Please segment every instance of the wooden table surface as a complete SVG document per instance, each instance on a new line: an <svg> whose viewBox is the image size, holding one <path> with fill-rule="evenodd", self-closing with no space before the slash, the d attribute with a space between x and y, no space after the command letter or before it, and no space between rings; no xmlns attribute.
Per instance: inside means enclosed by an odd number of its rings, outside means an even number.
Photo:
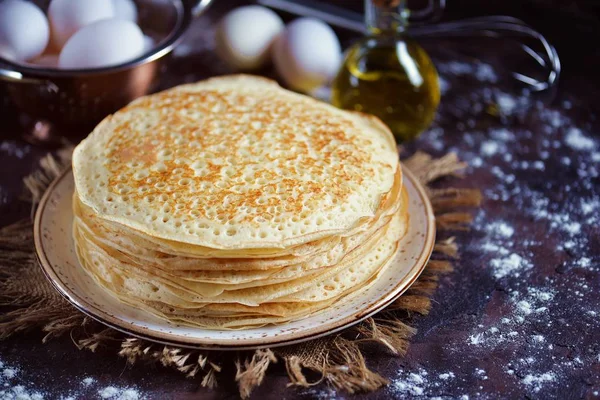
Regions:
<svg viewBox="0 0 600 400"><path fill-rule="evenodd" d="M481 188L486 198L470 232L457 232L456 239L461 248L461 259L454 272L443 278L430 315L414 319L418 332L406 357L401 360L377 349L368 353L368 364L392 381L389 387L357 399L415 398L472 399L483 398L600 399L600 126L597 117L600 84L599 25L593 2L494 1L484 2L457 0L449 5L448 18L498 12L522 17L546 34L557 47L565 68L555 95L522 94L509 78L508 65L528 69L528 62L511 41L431 39L422 42L434 57L442 78L444 93L436 123L416 141L407 145L404 156L418 149L440 155L452 150L471 164L460 186ZM73 398L146 398L151 399L238 398L231 369L226 368L217 391L201 389L199 383L160 366L127 366L124 360L101 348L96 354L77 350L68 337L42 344L40 332L19 335L0 343L0 399L19 393L30 396L37 393L48 399ZM34 170L47 149L23 142L16 112L7 104L0 102L0 227L28 215L29 206L19 200L22 178ZM194 23L163 81L163 87L231 72L214 55L213 23L231 3L218 2L207 14ZM252 398L351 398L320 385L307 389L286 388L285 367L276 364ZM345 32L339 32L345 46L355 37ZM225 355L223 366L231 364Z"/></svg>

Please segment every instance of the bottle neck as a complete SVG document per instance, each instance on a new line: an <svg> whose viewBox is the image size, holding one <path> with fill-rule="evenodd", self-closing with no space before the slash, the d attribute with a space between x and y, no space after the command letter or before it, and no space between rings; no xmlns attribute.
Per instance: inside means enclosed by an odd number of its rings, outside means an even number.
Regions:
<svg viewBox="0 0 600 400"><path fill-rule="evenodd" d="M365 0L365 23L369 33L377 35L380 34L392 34L401 33L406 30L408 22L408 10L406 7L406 0Z"/></svg>

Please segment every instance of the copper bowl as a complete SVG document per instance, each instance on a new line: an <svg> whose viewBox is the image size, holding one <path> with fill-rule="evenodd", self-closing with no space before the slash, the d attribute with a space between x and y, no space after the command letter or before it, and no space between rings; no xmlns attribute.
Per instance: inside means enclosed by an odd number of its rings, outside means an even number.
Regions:
<svg viewBox="0 0 600 400"><path fill-rule="evenodd" d="M0 57L0 80L10 100L24 115L33 130L32 134L40 141L44 141L47 136L67 136L68 132L81 128L87 129L136 98L149 93L159 81L159 72L175 46L179 43L194 17L202 13L212 0L135 0L138 7L139 24L144 32L155 39L156 45L152 50L129 62L104 68L69 70L40 67L13 62ZM49 1L33 1L46 11ZM63 132L50 134L54 129Z"/></svg>

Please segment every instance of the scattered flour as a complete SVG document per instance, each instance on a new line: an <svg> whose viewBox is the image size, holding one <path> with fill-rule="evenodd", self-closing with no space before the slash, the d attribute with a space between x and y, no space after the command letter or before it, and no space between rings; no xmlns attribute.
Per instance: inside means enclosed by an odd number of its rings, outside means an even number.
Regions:
<svg viewBox="0 0 600 400"><path fill-rule="evenodd" d="M6 378L10 379L15 377L17 373L17 370L13 368L5 368L2 372L3 376Z"/></svg>
<svg viewBox="0 0 600 400"><path fill-rule="evenodd" d="M140 400L141 396L138 390L131 388L127 387L123 388L111 386L108 386L101 389L97 392L101 399L118 400Z"/></svg>
<svg viewBox="0 0 600 400"><path fill-rule="evenodd" d="M532 165L534 169L542 171L545 170L545 164L541 161L534 161Z"/></svg>
<svg viewBox="0 0 600 400"><path fill-rule="evenodd" d="M457 76L463 76L470 75L475 77L475 79L481 82L487 82L494 83L498 81L498 76L491 65L484 63L473 64L464 62L454 61L442 63L437 66L438 70L442 73Z"/></svg>
<svg viewBox="0 0 600 400"><path fill-rule="evenodd" d="M567 131L565 139L566 144L572 148L576 150L591 150L595 148L595 144L593 140L582 133L581 129L573 127Z"/></svg>
<svg viewBox="0 0 600 400"><path fill-rule="evenodd" d="M310 389L303 390L302 393L307 396L308 396L312 399L319 400L336 400L340 398L336 391L330 388L319 389L317 388L308 388Z"/></svg>
<svg viewBox="0 0 600 400"><path fill-rule="evenodd" d="M395 389L400 393L406 393L414 395L421 395L425 392L423 388L427 378L428 372L421 370L416 373L408 373L404 379L399 379L395 380L393 384Z"/></svg>
<svg viewBox="0 0 600 400"><path fill-rule="evenodd" d="M593 212L600 210L600 200L596 199L592 201L590 200L582 200L580 205L582 213L585 215L591 214Z"/></svg>
<svg viewBox="0 0 600 400"><path fill-rule="evenodd" d="M483 335L483 333L479 333L474 335L469 336L469 343L472 345L477 345L482 344L484 340Z"/></svg>
<svg viewBox="0 0 600 400"><path fill-rule="evenodd" d="M538 270L549 266L538 264L540 236L556 242L556 258L566 260L563 264L567 267L577 267L600 272L600 262L587 254L591 244L588 227L600 225L600 199L590 179L598 176L599 146L591 134L584 134L562 110L551 109L538 102L496 91L492 88L472 95L472 102L455 114L464 121L495 102L502 116L519 116L529 103L535 108L543 128L537 133L517 127L492 127L484 129L477 125L458 125L464 140L462 144L447 150L456 152L474 168L486 168L488 158L494 157L493 165L488 168L490 178L496 180L485 191L486 202L495 203L494 212L488 212L485 205L477 214L473 226L474 230L483 235L483 240L472 240L472 250L486 261L491 279L503 282L502 286L508 293L504 302L506 309L497 321L479 325L465 335L465 344L484 355L516 347L532 355L554 351L557 323L555 302L556 294L551 282L544 283L531 279ZM537 357L525 357L522 362L502 369L517 379L516 386L537 393L546 387L550 388L570 366L571 361L554 362L552 371L540 370L548 365L538 364ZM563 165L566 171L574 171L576 179L565 185L556 184L569 178L546 175L551 165ZM600 328L600 323L595 319L600 312L589 303L581 303L582 313L588 316L588 329ZM582 279L581 289L570 291L571 299L583 300L590 291ZM524 224L525 230L516 225L514 216L520 215L533 220L534 224ZM451 69L459 75L472 73L463 65L456 64ZM545 135L538 148L531 148L532 138L537 135ZM563 197L550 197L544 187L558 193L564 193ZM462 352L460 345L455 344L458 358ZM452 371L458 379L465 374ZM532 179L538 179L538 184L531 184ZM539 228L540 233L533 232L532 228Z"/></svg>
<svg viewBox="0 0 600 400"><path fill-rule="evenodd" d="M497 103L500 110L503 114L508 115L512 114L518 106L518 102L511 96L507 94L503 93L498 93L496 96Z"/></svg>
<svg viewBox="0 0 600 400"><path fill-rule="evenodd" d="M9 365L2 361L0 361L0 399L5 400L42 400L46 398L45 392L30 388L29 385L24 384L20 378L21 372L20 368Z"/></svg>
<svg viewBox="0 0 600 400"><path fill-rule="evenodd" d="M544 289L536 288L529 288L525 296L518 291L513 291L509 296L509 301L512 306L512 311L508 316L501 319L498 324L487 328L480 332L471 334L467 339L467 343L472 346L477 346L489 350L493 349L502 344L508 342L524 342L528 338L522 333L524 330L524 325L540 321L549 319L548 308L548 304L554 299L555 291L549 288ZM539 343L544 342L545 338L541 335L533 335L532 342Z"/></svg>
<svg viewBox="0 0 600 400"><path fill-rule="evenodd" d="M119 398L122 400L136 400L140 399L140 394L137 390L129 388L122 391L122 393Z"/></svg>
<svg viewBox="0 0 600 400"><path fill-rule="evenodd" d="M95 379L91 377L87 377L82 380L81 384L85 386L89 386L95 383L96 381Z"/></svg>
<svg viewBox="0 0 600 400"><path fill-rule="evenodd" d="M102 399L110 399L116 397L116 396L119 392L120 391L116 388L111 386L108 386L98 391L98 393Z"/></svg>
<svg viewBox="0 0 600 400"><path fill-rule="evenodd" d="M589 268L591 265L591 259L588 257L581 257L577 262L577 266L581 267L582 268Z"/></svg>
<svg viewBox="0 0 600 400"><path fill-rule="evenodd" d="M448 372L442 373L436 376L431 376L424 368L419 368L414 372L400 371L397 377L394 378L392 384L389 389L395 396L404 398L409 395L417 397L423 396L429 399L438 396L444 395L446 387L456 379L455 372Z"/></svg>
<svg viewBox="0 0 600 400"><path fill-rule="evenodd" d="M473 74L474 70L474 66L469 63L456 61L452 61L447 63L444 63L438 66L438 70L441 72L446 73L457 76L465 75L469 74Z"/></svg>
<svg viewBox="0 0 600 400"><path fill-rule="evenodd" d="M444 373L439 375L439 378L443 380L446 380L455 378L455 374L452 372L447 372L449 373Z"/></svg>
<svg viewBox="0 0 600 400"><path fill-rule="evenodd" d="M600 175L600 142L591 127L584 124L577 126L565 110L577 109L568 101L561 107L550 107L525 95L511 95L488 85L475 87L470 94L452 104L449 113L458 120L455 131L449 130L430 137L427 131L418 144L427 150L435 142L435 151L454 151L474 169L480 179L487 179L483 206L475 216L471 238L463 251L480 257L483 272L487 269L489 281L481 284L497 285L501 289L492 295L495 314L485 313L485 321L475 318L472 328L462 338L463 342L452 341L444 345L445 351L456 355L456 369L449 371L430 369L416 371L426 382L420 383L411 378L408 372L399 373L400 390L395 388L396 397L423 398L448 398L448 393L432 388L432 383L452 374L452 398L460 398L461 388L465 398L486 398L490 393L473 384L473 378L494 377L504 374L515 390L509 397L520 398L526 393L536 398L552 398L559 381L570 379L574 366L600 362L598 350L573 347L579 353L571 359L560 352L562 332L576 325L586 332L600 331L600 305L590 280L596 279L600 270L600 260L589 251L598 244L594 237L600 224L600 193L595 179ZM452 89L457 86L454 82L470 82L463 77L476 75L477 64L450 63L439 68ZM567 279L575 279L569 271L576 268L585 269L585 273L558 294L557 289ZM532 118L541 129L534 131L522 128L519 118ZM461 135L462 142L451 147L441 145L452 135ZM487 113L497 111L501 124L486 124ZM495 359L507 359L506 352L514 355L514 361L504 365L495 365ZM480 366L477 370L467 370L466 365ZM539 254L550 249L556 249L553 254ZM483 311L474 311L474 315L483 315ZM450 75L459 76L454 81Z"/></svg>
<svg viewBox="0 0 600 400"><path fill-rule="evenodd" d="M504 128L490 128L489 133L490 136L494 139L498 141L507 142L511 140L514 140L515 138L514 134L509 131L508 129Z"/></svg>
<svg viewBox="0 0 600 400"><path fill-rule="evenodd" d="M513 236L514 232L514 228L507 223L503 221L496 221L489 224L486 228L487 232L495 236L499 236L503 238L509 238Z"/></svg>
<svg viewBox="0 0 600 400"><path fill-rule="evenodd" d="M15 157L19 159L23 159L29 154L31 150L31 146L18 144L16 141L2 141L0 144L0 153L3 153L9 156Z"/></svg>
<svg viewBox="0 0 600 400"><path fill-rule="evenodd" d="M494 83L498 81L498 78L493 68L488 64L482 63L478 63L475 71L475 75L478 80L484 82L489 82Z"/></svg>
<svg viewBox="0 0 600 400"><path fill-rule="evenodd" d="M483 164L483 160L479 157L477 157L473 159L470 164L471 166L477 168L482 166Z"/></svg>
<svg viewBox="0 0 600 400"><path fill-rule="evenodd" d="M556 382L557 378L555 374L550 372L549 372L538 375L533 375L529 374L525 376L522 380L524 384L532 389L536 393L540 391L544 383L552 382Z"/></svg>
<svg viewBox="0 0 600 400"><path fill-rule="evenodd" d="M16 385L9 389L6 388L0 391L0 399L5 400L42 400L45 398L43 394L38 392L32 392L27 389L21 385Z"/></svg>
<svg viewBox="0 0 600 400"><path fill-rule="evenodd" d="M534 266L531 263L516 253L513 253L506 257L495 258L490 261L490 264L493 269L495 278L500 279L509 276L518 277L521 275L522 271L530 269Z"/></svg>
<svg viewBox="0 0 600 400"><path fill-rule="evenodd" d="M478 368L476 368L474 373L479 379L483 380L487 380L488 378L488 376L486 374L485 370Z"/></svg>
<svg viewBox="0 0 600 400"><path fill-rule="evenodd" d="M34 386L26 380L26 372L21 367L9 364L0 360L0 400L41 400L52 399L69 400L93 398L97 398L111 400L140 400L145 397L135 388L131 387L125 387L107 386L103 388L94 388L97 382L93 377L85 377L80 382L79 388L72 389L64 393L49 393Z"/></svg>
<svg viewBox="0 0 600 400"><path fill-rule="evenodd" d="M130 388L119 388L112 386L108 386L98 391L99 396L103 399L126 400L140 400L140 394L137 390Z"/></svg>
<svg viewBox="0 0 600 400"><path fill-rule="evenodd" d="M532 307L530 303L524 300L523 300L521 301L520 301L516 304L518 312L521 314L528 315L532 313L533 311Z"/></svg>
<svg viewBox="0 0 600 400"><path fill-rule="evenodd" d="M491 141L486 141L482 143L481 148L481 153L486 156L492 156L496 154L499 150L499 146L497 142Z"/></svg>

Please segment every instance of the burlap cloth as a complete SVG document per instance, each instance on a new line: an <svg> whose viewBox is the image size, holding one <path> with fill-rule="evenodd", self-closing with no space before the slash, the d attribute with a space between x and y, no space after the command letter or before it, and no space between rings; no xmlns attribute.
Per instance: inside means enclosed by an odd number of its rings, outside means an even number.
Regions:
<svg viewBox="0 0 600 400"><path fill-rule="evenodd" d="M242 398L247 398L255 387L261 384L271 363L284 362L291 385L306 386L322 382L349 393L373 391L389 383L387 379L367 367L365 358L379 351L390 352L400 357L405 353L411 336L417 331L409 324L413 313L427 314L431 306L430 298L437 287L438 275L452 271L452 262L457 260L457 246L451 235L453 231L467 229L472 217L468 209L479 205L482 196L476 189L432 188L432 183L449 176L457 176L465 166L453 153L434 160L425 153L417 153L403 162L426 187L435 212L438 233L434 253L422 275L405 294L383 311L359 324L342 332L297 345L237 353L235 378ZM106 346L131 364L152 362L176 369L191 378L199 379L203 386L214 387L219 383L219 373L222 367L215 352L193 350L161 345L128 336L91 320L69 304L46 279L34 256L32 221L26 220L0 229L0 303L7 312L0 316L0 339L32 329L40 329L45 332L44 342L65 334L70 334L77 348L94 351L100 346ZM50 183L70 163L71 147L43 159L39 170L25 179L28 200L32 203L32 217L37 203ZM320 379L309 382L306 371L313 371ZM370 345L368 354L363 352L365 343L378 343L377 349Z"/></svg>

